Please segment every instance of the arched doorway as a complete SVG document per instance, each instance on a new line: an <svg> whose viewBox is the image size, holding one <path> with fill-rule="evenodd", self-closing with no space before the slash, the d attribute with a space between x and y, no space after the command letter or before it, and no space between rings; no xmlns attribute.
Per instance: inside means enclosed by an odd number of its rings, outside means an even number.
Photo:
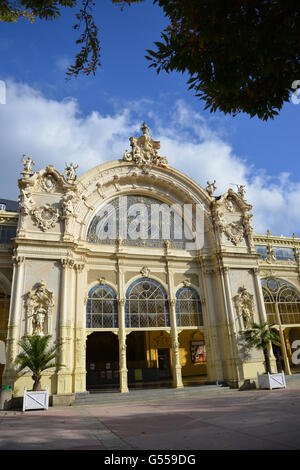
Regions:
<svg viewBox="0 0 300 470"><path fill-rule="evenodd" d="M89 292L87 301L86 312L86 326L88 334L86 345L86 385L88 390L93 390L111 387L119 387L119 353L118 336L109 330L117 331L118 325L118 306L115 292L109 285L95 285Z"/></svg>
<svg viewBox="0 0 300 470"><path fill-rule="evenodd" d="M168 384L171 373L171 353L169 306L166 292L161 283L151 278L144 277L136 280L129 286L126 292L125 319L126 328L133 330L127 336L127 356L128 378L129 386L140 384L150 384L163 385L162 382Z"/></svg>

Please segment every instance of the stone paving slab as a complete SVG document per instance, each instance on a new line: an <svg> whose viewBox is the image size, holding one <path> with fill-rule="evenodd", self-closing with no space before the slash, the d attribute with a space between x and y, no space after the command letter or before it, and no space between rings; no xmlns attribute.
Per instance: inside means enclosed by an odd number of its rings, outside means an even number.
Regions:
<svg viewBox="0 0 300 470"><path fill-rule="evenodd" d="M0 450L32 449L107 450L120 450L124 452L141 449L158 450L246 449L259 450L300 449L300 383L296 381L285 390L255 390L242 392L235 390L223 394L211 395L201 392L198 397L193 386L193 392L172 394L168 401L165 393L162 400L158 394L145 393L143 397L139 390L139 395L131 394L127 402L114 402L108 403L83 405L72 407L51 408L43 411L29 411L25 412L7 411L0 413Z"/></svg>

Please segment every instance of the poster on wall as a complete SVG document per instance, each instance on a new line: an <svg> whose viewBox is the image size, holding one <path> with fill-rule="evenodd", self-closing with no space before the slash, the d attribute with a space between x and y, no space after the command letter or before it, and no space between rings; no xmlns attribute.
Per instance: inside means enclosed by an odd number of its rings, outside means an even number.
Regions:
<svg viewBox="0 0 300 470"><path fill-rule="evenodd" d="M191 357L192 363L205 363L206 361L206 353L205 342L203 341L192 341L190 342L191 348Z"/></svg>

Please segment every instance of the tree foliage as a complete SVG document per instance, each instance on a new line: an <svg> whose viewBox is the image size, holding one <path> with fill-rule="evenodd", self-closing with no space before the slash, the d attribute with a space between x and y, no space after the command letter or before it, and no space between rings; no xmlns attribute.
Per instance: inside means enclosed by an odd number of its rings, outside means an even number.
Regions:
<svg viewBox="0 0 300 470"><path fill-rule="evenodd" d="M274 324L266 322L262 324L253 323L248 330L244 331L243 336L245 340L249 347L254 347L258 349L263 351L265 359L266 372L272 373L271 370L270 359L269 355L270 345L272 343L276 345L280 345L280 339L276 331L273 330Z"/></svg>
<svg viewBox="0 0 300 470"><path fill-rule="evenodd" d="M285 102L289 101L292 83L300 78L300 4L298 0L153 0L153 3L160 5L170 23L161 35L161 41L155 42L156 49L147 51L147 58L158 73L175 71L188 74L188 85L205 104L205 108L213 112L219 110L234 115L243 112L264 120L275 118ZM13 22L24 16L33 22L36 18L49 20L58 18L64 8L78 8L74 29L80 33L76 43L80 48L74 63L67 69L67 78L76 77L81 73L88 75L95 73L100 63L101 46L93 13L94 0L0 0L0 21ZM122 7L145 0L111 0L113 4L118 4Z"/></svg>
<svg viewBox="0 0 300 470"><path fill-rule="evenodd" d="M56 363L55 359L58 357L58 352L61 347L61 343L57 343L52 345L49 344L51 340L51 335L42 336L36 335L27 335L17 344L22 348L22 352L16 357L15 363L18 367L17 374L27 368L30 369L33 374L32 378L34 381L33 391L39 390L40 386L40 381L42 372L50 368L57 367L63 367L63 365Z"/></svg>
<svg viewBox="0 0 300 470"><path fill-rule="evenodd" d="M241 112L266 120L275 116L282 107L284 102L289 100L290 90L294 80L300 79L300 2L295 0L153 0L161 6L170 20L170 24L162 34L162 42L156 42L156 51L148 51L148 58L159 73L163 70L167 72L175 71L189 73L189 88L195 90L196 96L205 101L205 108L212 112L218 110L235 115Z"/></svg>

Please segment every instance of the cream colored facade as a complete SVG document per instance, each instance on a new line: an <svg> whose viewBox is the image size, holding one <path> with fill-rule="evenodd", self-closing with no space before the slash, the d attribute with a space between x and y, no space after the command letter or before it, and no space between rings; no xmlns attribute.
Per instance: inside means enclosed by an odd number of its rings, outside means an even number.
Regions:
<svg viewBox="0 0 300 470"><path fill-rule="evenodd" d="M204 189L189 177L169 166L167 160L158 155L159 143L152 140L147 127L143 126L143 136L131 139L131 152L126 151L123 158L101 164L76 179L76 167L72 164L61 174L51 165L34 173L31 159L24 160L24 169L19 180L19 213L0 211L0 224L4 227L18 223L16 235L11 244L0 244L1 340L6 342L6 363L1 383L13 385L15 397L22 395L24 386L31 388L32 384L30 374L20 377L15 376L14 361L19 351L18 342L25 333L51 334L54 340L63 340L60 360L66 367L43 374L42 385L48 385L53 395L69 395L86 391L87 368L91 367L87 349L88 339L93 333L98 334L112 333L117 341L120 392L128 392L128 365L130 361L126 352L129 336L143 331L145 340L145 359L149 368L157 366L159 349L169 350L171 374L174 387L183 387L182 376L206 374L206 380L211 383L224 382L233 387L241 386L246 379L255 380L258 372L264 372L263 355L256 350L247 351L240 335L251 321L264 322L274 314L272 308L266 311L262 279L275 278L286 280L299 292L300 263L298 253L300 239L253 234L250 213L251 207L246 201L243 185L216 198L214 182ZM129 244L119 237L112 243L90 242L89 230L100 209L121 195L154 200L169 206L187 204L197 205L202 208L204 215L203 245L198 249L186 249L168 241L159 246L149 246L147 242ZM168 318L163 326L134 327L126 320L129 289L141 279L152 280L166 295ZM113 326L95 327L87 323L87 304L91 290L97 286L105 286L113 292L117 310ZM177 294L181 288L189 288L199 296L203 321L183 327L178 319ZM283 323L277 306L275 321L283 342L282 351L287 373L291 370L291 347L287 336L291 330L296 338L300 327L300 318L294 317L295 323ZM206 364L190 363L189 343L204 339L206 347ZM293 248L294 260L277 260L271 246ZM263 258L256 252L256 246L267 247L267 255ZM137 379L142 366L137 365L135 375ZM275 356L271 362L275 369Z"/></svg>

